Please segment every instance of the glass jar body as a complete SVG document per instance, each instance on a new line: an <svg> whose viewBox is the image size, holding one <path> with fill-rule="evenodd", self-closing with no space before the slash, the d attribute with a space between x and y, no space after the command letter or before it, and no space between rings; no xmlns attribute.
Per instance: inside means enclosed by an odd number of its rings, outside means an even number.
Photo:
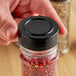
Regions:
<svg viewBox="0 0 76 76"><path fill-rule="evenodd" d="M56 46L51 49L44 51L33 51L25 48L21 46L20 51L20 55L22 67L22 76L56 76L56 65L58 54L57 50L57 46Z"/></svg>
<svg viewBox="0 0 76 76"><path fill-rule="evenodd" d="M52 1L50 0L53 6L57 12L61 19L64 24L64 26L65 26L67 30L67 34L62 36L61 34L59 37L58 49L61 55L64 54L68 53L69 51L69 28L70 14L70 0L61 0L59 1L55 0L57 1L53 0Z"/></svg>

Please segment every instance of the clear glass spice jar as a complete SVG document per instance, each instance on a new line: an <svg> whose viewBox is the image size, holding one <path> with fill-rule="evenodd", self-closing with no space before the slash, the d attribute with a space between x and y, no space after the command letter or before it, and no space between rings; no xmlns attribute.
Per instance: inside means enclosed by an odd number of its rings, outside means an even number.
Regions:
<svg viewBox="0 0 76 76"><path fill-rule="evenodd" d="M65 35L61 35L59 36L59 40L58 49L61 55L64 54L68 53L69 51L69 28L70 14L70 0L50 0L53 6L57 12L65 26L67 30L67 34Z"/></svg>
<svg viewBox="0 0 76 76"><path fill-rule="evenodd" d="M30 17L23 20L19 25L19 30L18 35L20 46L20 55L22 66L22 76L56 76L56 64L58 56L57 46L58 40L58 33L59 31L57 23L53 20L47 17L37 16L32 16L34 17Z"/></svg>

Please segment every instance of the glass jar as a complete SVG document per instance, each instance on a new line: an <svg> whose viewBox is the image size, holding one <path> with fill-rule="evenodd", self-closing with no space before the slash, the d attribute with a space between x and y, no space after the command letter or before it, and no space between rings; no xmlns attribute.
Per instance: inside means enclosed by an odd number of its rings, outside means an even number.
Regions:
<svg viewBox="0 0 76 76"><path fill-rule="evenodd" d="M58 53L57 52L57 47L54 47L48 50L44 51L33 51L25 48L21 46L20 49L21 47L20 59L21 57L22 67L22 76L56 76L56 65Z"/></svg>
<svg viewBox="0 0 76 76"><path fill-rule="evenodd" d="M23 20L19 25L19 30L18 34L19 32L18 36L20 45L20 55L22 67L22 76L56 76L56 64L58 56L57 46L58 38L58 29L59 31L57 23L51 19L47 17L37 16L32 16L34 17L30 17Z"/></svg>
<svg viewBox="0 0 76 76"><path fill-rule="evenodd" d="M60 54L64 54L68 53L69 49L69 28L70 14L70 0L50 0L53 6L57 12L61 19L64 24L64 26L65 26L67 30L67 34L65 35L60 35L59 38L58 51L59 49Z"/></svg>

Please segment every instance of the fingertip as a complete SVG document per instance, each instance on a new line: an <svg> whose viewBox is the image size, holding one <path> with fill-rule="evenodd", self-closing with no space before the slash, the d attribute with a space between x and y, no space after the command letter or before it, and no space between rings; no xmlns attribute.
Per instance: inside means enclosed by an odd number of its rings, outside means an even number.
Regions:
<svg viewBox="0 0 76 76"><path fill-rule="evenodd" d="M8 41L11 41L17 37L18 33L18 27L17 26L14 28L10 27L8 28L6 33L6 37Z"/></svg>
<svg viewBox="0 0 76 76"><path fill-rule="evenodd" d="M59 34L62 35L66 35L67 34L67 30L64 24L61 20L59 16L58 15L58 19L54 18L53 20L55 20L59 27Z"/></svg>
<svg viewBox="0 0 76 76"><path fill-rule="evenodd" d="M67 30L63 25L62 30L60 27L59 30L59 34L62 35L66 35L67 34Z"/></svg>

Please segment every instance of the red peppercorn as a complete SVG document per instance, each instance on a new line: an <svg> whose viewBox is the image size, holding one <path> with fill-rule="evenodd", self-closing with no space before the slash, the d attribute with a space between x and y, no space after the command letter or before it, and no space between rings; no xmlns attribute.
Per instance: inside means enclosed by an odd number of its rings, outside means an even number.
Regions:
<svg viewBox="0 0 76 76"><path fill-rule="evenodd" d="M32 61L27 62L29 61L27 60L26 59L21 53L20 55L21 58L25 63L22 62L23 68L22 67L23 71L23 76L55 76L56 72L56 68L55 70L56 66L56 58L55 60L56 56L54 59L54 62L52 62L52 61L48 59L48 57L46 57L47 59L46 60L44 56L43 58L41 57L42 58L38 57L40 58L34 57L32 57L31 60ZM30 65L28 65L26 64L29 63ZM30 64L30 62L32 63Z"/></svg>

